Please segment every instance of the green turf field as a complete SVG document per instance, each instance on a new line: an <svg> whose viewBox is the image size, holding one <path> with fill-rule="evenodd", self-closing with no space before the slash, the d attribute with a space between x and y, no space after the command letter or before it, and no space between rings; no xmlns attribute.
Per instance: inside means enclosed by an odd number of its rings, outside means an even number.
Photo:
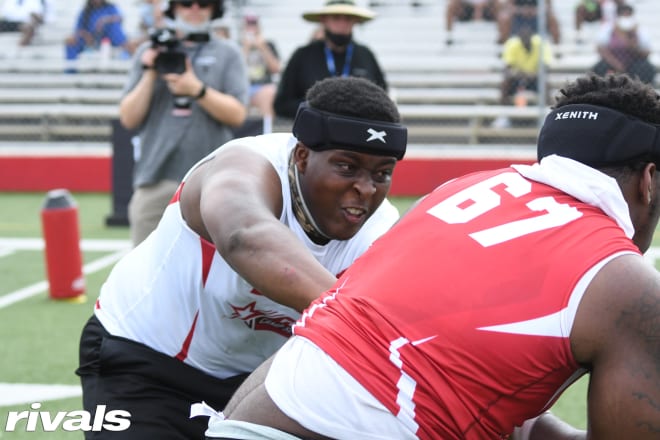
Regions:
<svg viewBox="0 0 660 440"><path fill-rule="evenodd" d="M6 422L9 412L29 411L32 403L38 402L42 404L40 411L50 412L82 410L82 405L77 392L78 379L73 372L77 365L77 347L80 330L90 314L100 286L110 269L110 265L103 267L102 259L115 254L116 250L83 252L84 265L91 271L85 275L87 294L85 303L76 303L50 299L45 289L45 270L43 250L9 249L0 245L0 358L4 360L0 365L0 439L83 439L81 432L66 432L60 429L47 433L25 432L26 421L19 422L15 432L5 432ZM41 238L40 210L46 193L0 193L0 240L8 238ZM82 240L105 239L120 240L127 244L128 230L123 227L105 227L105 217L111 213L111 200L109 194L73 194L79 206L79 221ZM575 425L584 428L586 424L585 408L586 378L568 389L553 409L556 413ZM8 387L8 384L66 385L58 388L42 387L34 395ZM412 198L395 198L394 201L403 213L411 203ZM57 391L73 397L51 399L45 394ZM12 302L7 298L16 298L16 292L31 292L31 296ZM7 404L13 398L20 402Z"/></svg>

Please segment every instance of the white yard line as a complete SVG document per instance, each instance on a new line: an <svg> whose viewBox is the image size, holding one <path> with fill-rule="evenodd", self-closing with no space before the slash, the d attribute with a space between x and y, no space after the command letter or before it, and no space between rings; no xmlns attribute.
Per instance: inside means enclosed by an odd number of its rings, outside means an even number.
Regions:
<svg viewBox="0 0 660 440"><path fill-rule="evenodd" d="M11 248L4 248L0 247L0 258L8 256L13 254L14 252L15 254L15 249Z"/></svg>
<svg viewBox="0 0 660 440"><path fill-rule="evenodd" d="M129 251L131 243L127 240L81 240L81 249L84 251L115 251L111 254L90 262L83 266L83 274L93 273L103 269L113 264ZM7 294L0 296L0 309L8 306L41 293L47 291L48 287L48 281L41 281ZM41 250L45 247L42 239L26 239L0 238L0 256L4 253L10 252L14 250Z"/></svg>
<svg viewBox="0 0 660 440"><path fill-rule="evenodd" d="M82 396L82 390L80 385L63 385L41 384L0 383L0 407L33 403Z"/></svg>
<svg viewBox="0 0 660 440"><path fill-rule="evenodd" d="M117 239L113 240L107 239L82 239L80 245L82 251L109 251L122 250L130 248L130 241ZM6 238L0 237L0 249L29 250L40 250L44 249L44 240L40 238Z"/></svg>
<svg viewBox="0 0 660 440"><path fill-rule="evenodd" d="M80 385L25 384L0 383L0 407L5 406L26 404L81 396L82 392ZM83 265L83 273L88 274L98 271L113 264L129 251L131 246L129 240L81 240L81 247L82 251L106 251L112 253ZM9 255L18 250L27 250L40 251L45 247L42 239L28 239L0 238L0 257ZM0 297L0 309L48 290L47 281L41 281Z"/></svg>
<svg viewBox="0 0 660 440"><path fill-rule="evenodd" d="M48 288L48 284L46 281L42 281L29 286L15 291L0 297L0 309L8 306L20 301L31 297L47 290Z"/></svg>

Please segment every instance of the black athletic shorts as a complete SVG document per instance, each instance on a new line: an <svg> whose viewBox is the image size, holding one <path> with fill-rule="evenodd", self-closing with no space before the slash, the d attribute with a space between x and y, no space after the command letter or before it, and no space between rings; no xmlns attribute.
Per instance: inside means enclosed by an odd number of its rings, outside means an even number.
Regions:
<svg viewBox="0 0 660 440"><path fill-rule="evenodd" d="M217 410L222 410L234 392L247 376L246 374L220 380L182 362L134 341L110 335L103 327L96 317L92 316L84 327L80 340L79 366L75 373L80 376L83 390L83 408L90 412L93 420L98 405L106 405L104 411L121 410L130 412L130 426L126 430L115 432L106 429L86 432L86 440L126 439L131 440L144 440L148 439L171 440L203 439L209 418L203 417L189 418L191 404L204 401Z"/></svg>

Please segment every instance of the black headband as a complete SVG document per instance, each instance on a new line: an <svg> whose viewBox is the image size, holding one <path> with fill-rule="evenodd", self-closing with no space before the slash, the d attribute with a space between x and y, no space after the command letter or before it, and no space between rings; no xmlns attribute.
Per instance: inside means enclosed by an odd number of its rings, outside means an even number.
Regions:
<svg viewBox="0 0 660 440"><path fill-rule="evenodd" d="M641 158L650 156L660 158L660 125L645 122L634 117L606 107L584 104L570 104L556 109L549 113L539 134L537 155L539 162L543 157L553 154L570 158L590 166L603 166L629 163Z"/></svg>
<svg viewBox="0 0 660 440"><path fill-rule="evenodd" d="M312 108L304 101L298 109L293 126L292 132L297 139L312 150L319 151L334 149L340 149L375 155L396 157L398 161L403 158L406 150L407 140L407 128L401 124L357 118L326 112Z"/></svg>

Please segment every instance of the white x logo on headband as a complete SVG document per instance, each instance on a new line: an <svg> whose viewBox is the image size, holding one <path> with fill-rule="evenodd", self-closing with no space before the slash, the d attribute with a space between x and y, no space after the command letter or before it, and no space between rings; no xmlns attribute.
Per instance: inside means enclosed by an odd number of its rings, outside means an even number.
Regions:
<svg viewBox="0 0 660 440"><path fill-rule="evenodd" d="M365 141L367 142L378 139L379 140L383 143L386 143L385 139L384 139L387 133L384 131L377 131L372 128L370 128L366 131L370 134L370 137Z"/></svg>

